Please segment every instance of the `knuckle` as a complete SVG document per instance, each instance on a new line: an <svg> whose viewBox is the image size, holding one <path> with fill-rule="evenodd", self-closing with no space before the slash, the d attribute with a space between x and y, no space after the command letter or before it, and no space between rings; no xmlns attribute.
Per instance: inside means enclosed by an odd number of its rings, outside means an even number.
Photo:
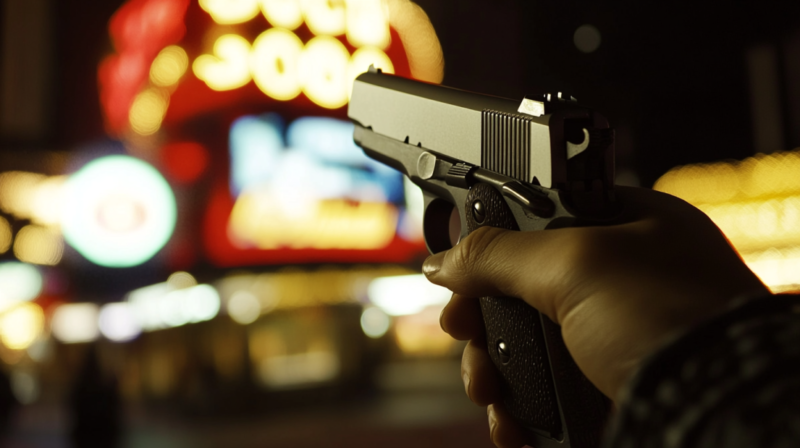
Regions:
<svg viewBox="0 0 800 448"><path fill-rule="evenodd" d="M494 240L498 237L499 229L488 227L483 227L476 230L454 247L453 256L451 261L458 271L468 272L472 271L475 266L483 263L492 245Z"/></svg>

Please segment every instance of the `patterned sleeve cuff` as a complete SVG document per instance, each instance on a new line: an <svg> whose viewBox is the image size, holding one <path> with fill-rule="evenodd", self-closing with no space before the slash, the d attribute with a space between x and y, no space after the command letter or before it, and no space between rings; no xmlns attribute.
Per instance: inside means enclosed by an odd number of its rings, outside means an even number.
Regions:
<svg viewBox="0 0 800 448"><path fill-rule="evenodd" d="M800 422L800 295L769 295L738 301L738 306L677 337L648 359L628 384L623 404L609 429L605 442L607 448L648 447L781 446L767 441L786 436L796 443L800 438L800 424L795 431L772 430L775 422L790 416ZM722 443L732 437L729 444Z"/></svg>

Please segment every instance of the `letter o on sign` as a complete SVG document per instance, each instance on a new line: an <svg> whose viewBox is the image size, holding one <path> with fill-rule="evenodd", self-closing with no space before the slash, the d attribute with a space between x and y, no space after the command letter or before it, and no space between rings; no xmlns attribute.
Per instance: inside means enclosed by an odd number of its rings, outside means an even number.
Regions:
<svg viewBox="0 0 800 448"><path fill-rule="evenodd" d="M348 102L346 77L350 54L344 45L338 39L328 36L318 36L308 42L300 60L299 71L302 77L301 83L305 94L314 102L326 108L335 109L343 106Z"/></svg>
<svg viewBox="0 0 800 448"><path fill-rule="evenodd" d="M295 34L287 30L278 28L272 28L259 35L253 45L250 62L252 75L257 86L264 92L271 97L281 101L288 101L298 96L301 91L301 86L299 79L298 68L300 57L303 51L303 43Z"/></svg>

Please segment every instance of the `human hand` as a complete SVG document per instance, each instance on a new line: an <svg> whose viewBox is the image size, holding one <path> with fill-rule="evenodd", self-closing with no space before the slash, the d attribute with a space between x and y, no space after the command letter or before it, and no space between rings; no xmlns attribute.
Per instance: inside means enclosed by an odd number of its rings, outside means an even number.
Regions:
<svg viewBox="0 0 800 448"><path fill-rule="evenodd" d="M500 447L521 447L524 443L521 431L503 409L499 379L485 346L483 321L476 296L507 296L520 298L561 325L564 342L577 364L591 382L612 399L617 399L622 386L635 371L643 358L657 349L667 335L696 324L723 310L737 295L752 292L766 292L766 288L744 264L718 229L706 215L680 199L651 190L618 187L617 194L625 209L619 224L600 227L567 228L535 232L517 232L485 227L475 231L452 249L429 257L422 268L429 280L454 291L454 296L441 315L441 327L456 339L469 340L462 359L462 375L468 396L478 405L487 405L493 442Z"/></svg>

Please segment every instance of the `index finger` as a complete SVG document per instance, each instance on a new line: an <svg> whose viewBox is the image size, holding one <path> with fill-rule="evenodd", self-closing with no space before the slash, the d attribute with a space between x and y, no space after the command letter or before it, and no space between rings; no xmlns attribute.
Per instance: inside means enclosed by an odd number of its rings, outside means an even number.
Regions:
<svg viewBox="0 0 800 448"><path fill-rule="evenodd" d="M484 227L476 230L452 249L432 255L424 262L423 271L431 282L445 287L460 295L472 297L493 296L507 296L521 298L556 322L559 309L557 285L568 283L569 269L559 260L566 256L564 252L570 250L567 246L575 246L575 242L566 244L574 234L573 229L563 229L541 232L526 232L512 231L489 227Z"/></svg>

